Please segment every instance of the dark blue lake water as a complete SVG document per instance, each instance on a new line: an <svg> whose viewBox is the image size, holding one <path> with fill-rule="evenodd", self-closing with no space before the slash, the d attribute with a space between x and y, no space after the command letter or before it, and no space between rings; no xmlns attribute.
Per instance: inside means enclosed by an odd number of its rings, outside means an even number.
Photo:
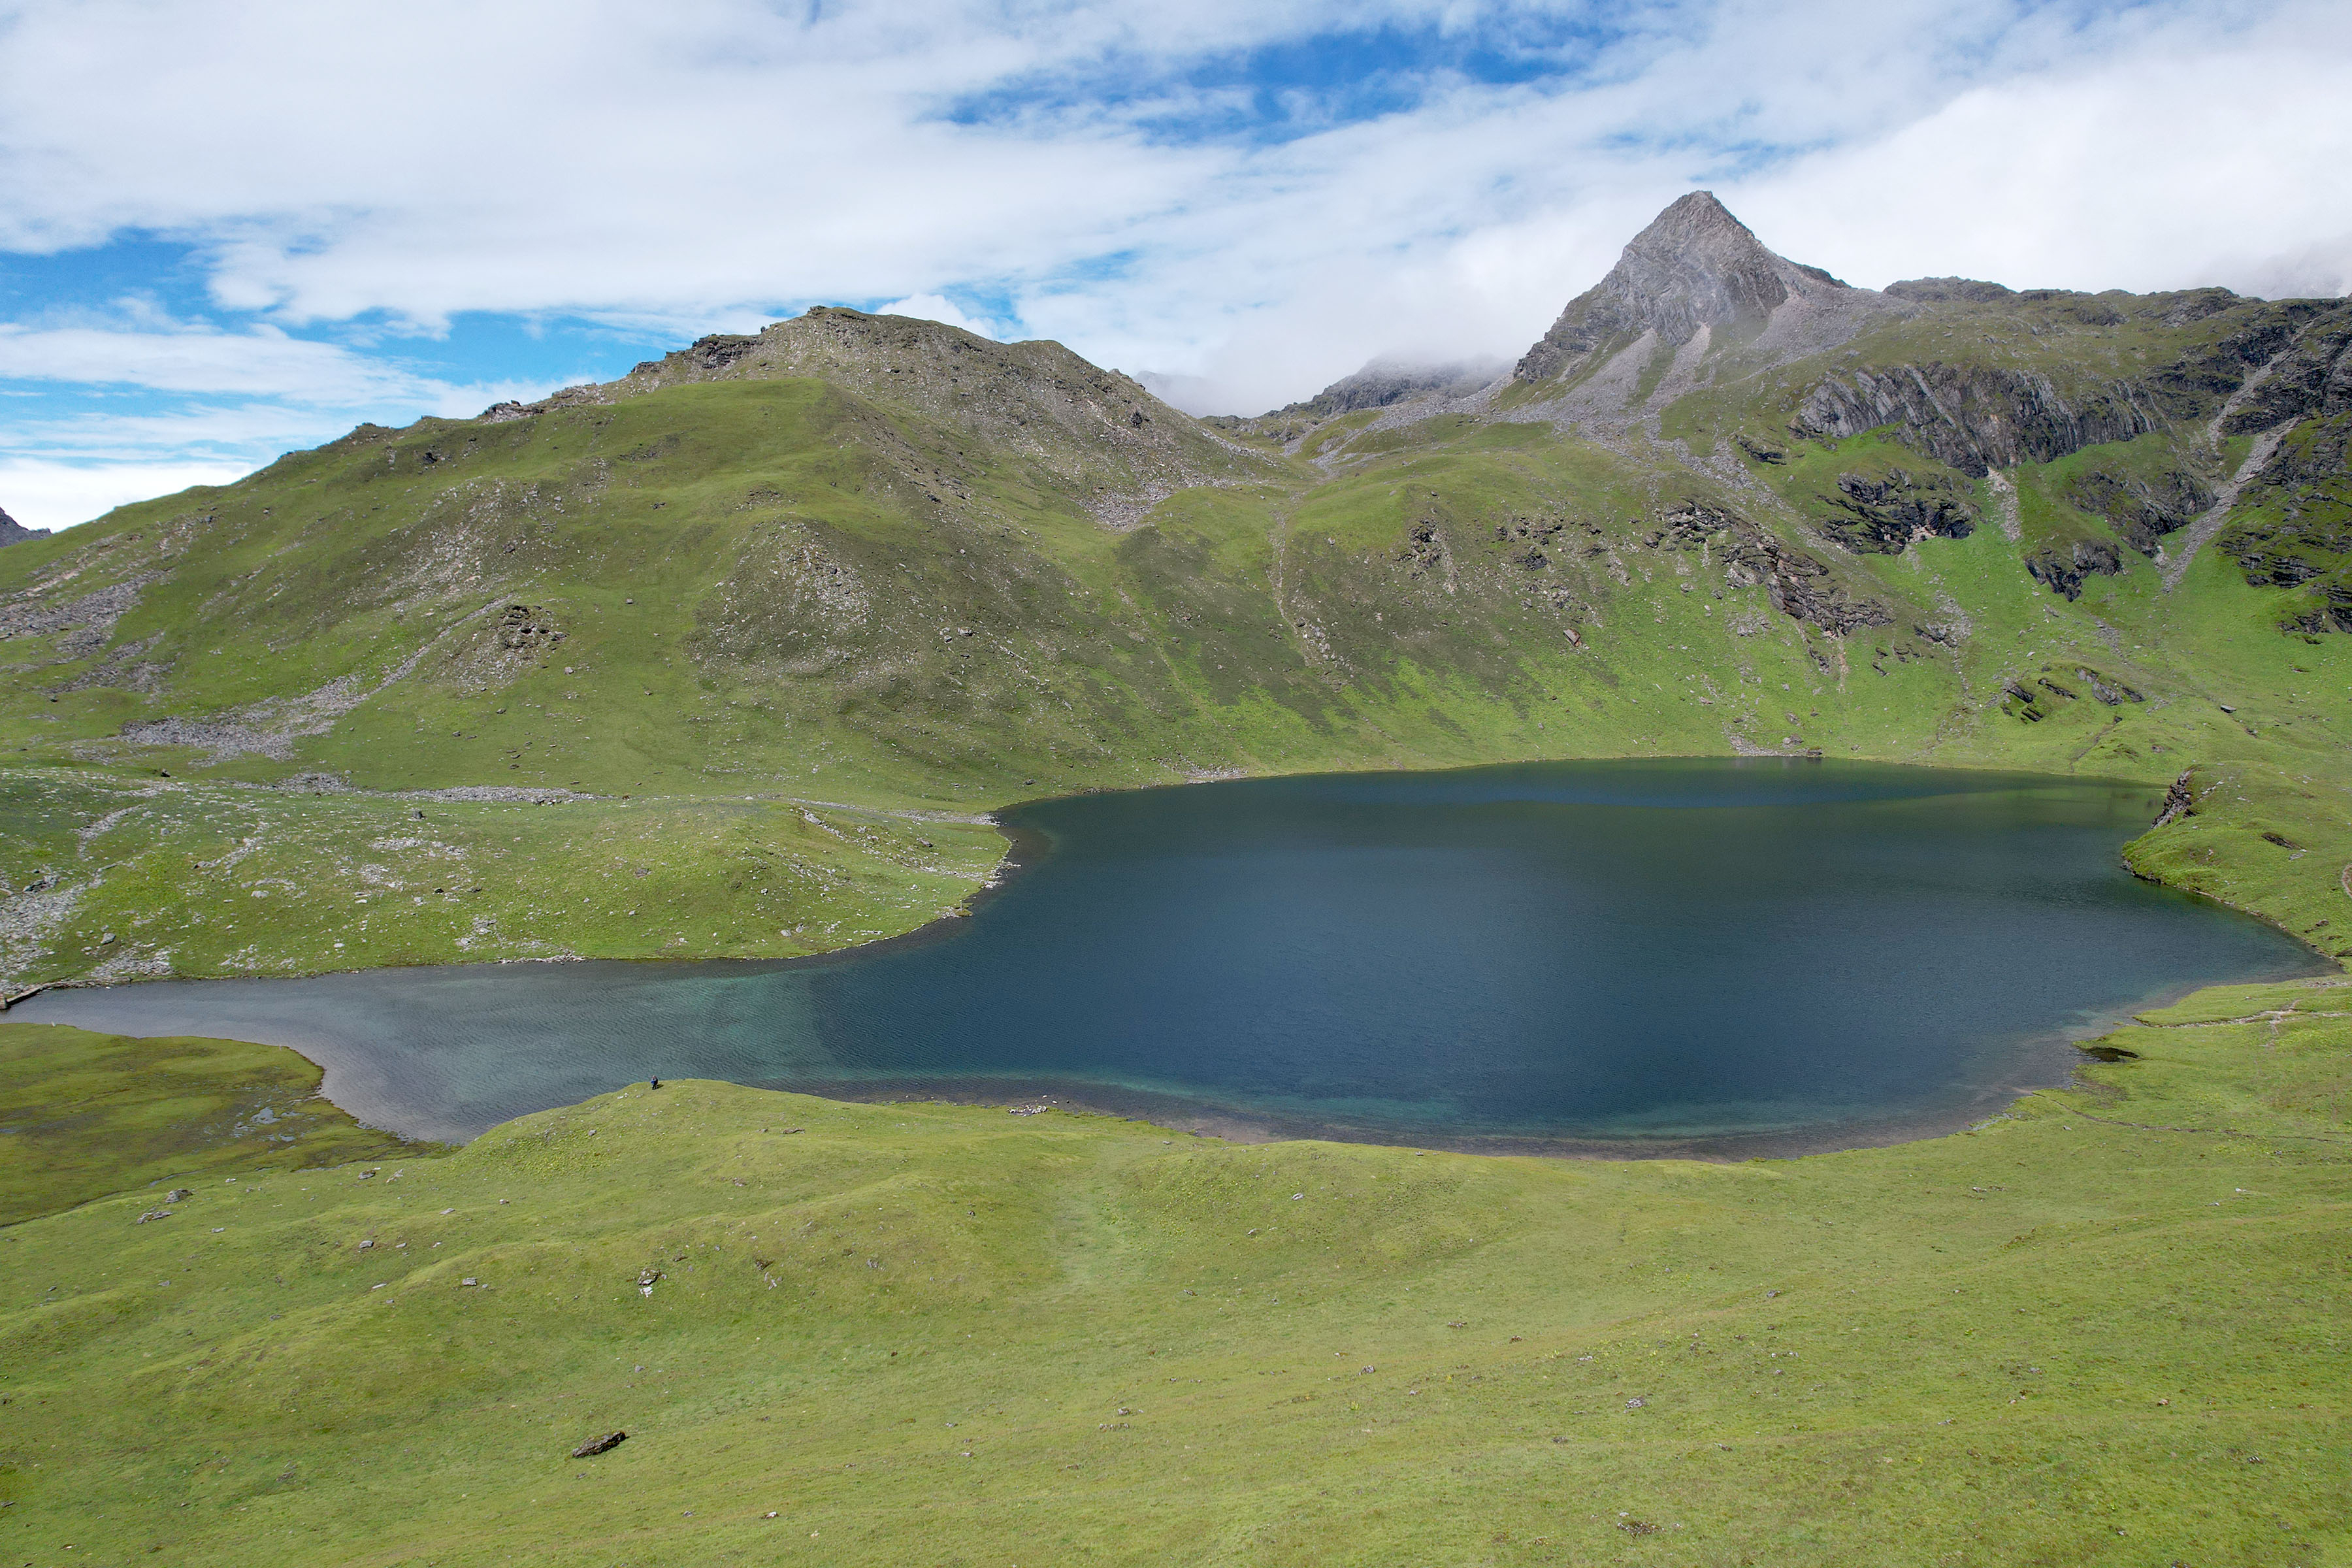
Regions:
<svg viewBox="0 0 2352 1568"><path fill-rule="evenodd" d="M1045 801L1007 814L1032 863L976 913L917 940L806 963L527 963L368 972L298 980L165 983L40 995L10 1016L127 1033L212 1035L289 1045L326 1066L329 1095L366 1121L423 1137L466 1138L499 1121L647 1078L708 1077L852 1096L1045 1097L1205 1128L1500 1147L1740 1152L1870 1142L1960 1124L2071 1070L2070 1037L2193 985L2318 973L2309 951L2246 916L2130 878L2116 852L2154 814L2156 794L2137 785L1872 765L1772 760L1549 764L1249 781Z"/></svg>

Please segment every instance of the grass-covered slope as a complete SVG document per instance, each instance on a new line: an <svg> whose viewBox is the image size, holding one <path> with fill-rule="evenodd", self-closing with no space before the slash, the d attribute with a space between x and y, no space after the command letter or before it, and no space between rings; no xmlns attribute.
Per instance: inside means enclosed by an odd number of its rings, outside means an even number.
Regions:
<svg viewBox="0 0 2352 1568"><path fill-rule="evenodd" d="M807 805L739 795L566 800L559 805L357 792L317 793L60 769L0 770L0 872L20 889L0 941L16 974L133 980L168 974L277 973L457 960L671 955L721 950L751 956L793 956L891 935L955 909L996 863L1003 843L993 829L971 818Z"/></svg>
<svg viewBox="0 0 2352 1568"><path fill-rule="evenodd" d="M1895 1148L1742 1164L1558 1163L1313 1143L1232 1148L1106 1119L920 1105L851 1106L701 1082L633 1089L499 1128L459 1152L321 1171L213 1164L165 1221L143 1191L0 1230L0 1540L26 1560L203 1563L2327 1563L2352 1552L2344 1512L2349 994L2326 982L2209 992L2105 1041L2135 1055L1966 1134ZM618 1429L627 1440L590 1460L572 1447Z"/></svg>

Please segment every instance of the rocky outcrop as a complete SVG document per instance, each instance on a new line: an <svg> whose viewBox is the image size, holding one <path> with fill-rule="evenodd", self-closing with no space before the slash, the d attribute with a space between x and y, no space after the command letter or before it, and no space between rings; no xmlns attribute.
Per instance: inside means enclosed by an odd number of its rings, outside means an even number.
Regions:
<svg viewBox="0 0 2352 1568"><path fill-rule="evenodd" d="M1884 605L1852 595L1825 563L1789 546L1765 529L1727 510L1693 502L1661 517L1662 527L1647 541L1654 549L1701 550L1723 563L1727 583L1735 587L1763 586L1775 610L1843 638L1871 627L1891 625L1895 617Z"/></svg>
<svg viewBox="0 0 2352 1568"><path fill-rule="evenodd" d="M2015 298L2015 291L1998 283L1952 277L1906 279L1888 285L1883 292L1895 299L1925 303L1961 302L1971 303L1996 303Z"/></svg>
<svg viewBox="0 0 2352 1568"><path fill-rule="evenodd" d="M1627 247L1604 279L1571 301L1549 331L1519 361L1513 373L1519 382L1539 382L1574 374L1649 333L1667 348L1680 347L1703 331L1751 335L1788 303L1842 296L1875 302L1880 297L1869 290L1853 289L1820 268L1789 261L1767 248L1708 192L1699 190L1675 201Z"/></svg>
<svg viewBox="0 0 2352 1568"><path fill-rule="evenodd" d="M2095 700L2106 707L2117 707L2126 702L2138 703L2145 701L2143 694L2123 682L2086 667L2076 667L2074 673L2086 684Z"/></svg>
<svg viewBox="0 0 2352 1568"><path fill-rule="evenodd" d="M1404 545L1396 553L1396 560L1415 578L1436 573L1451 577L1451 558L1445 542L1433 520L1424 518L1411 524Z"/></svg>
<svg viewBox="0 0 2352 1568"><path fill-rule="evenodd" d="M5 510L0 510L0 547L49 535L50 530L26 528L9 516Z"/></svg>
<svg viewBox="0 0 2352 1568"><path fill-rule="evenodd" d="M1797 417L1802 431L1820 433L1895 423L1920 433L1937 422L1967 427L1921 449L1972 451L1996 467L2019 459L2042 460L2104 440L2127 438L2164 420L2203 419L2227 403L2233 411L2280 355L2329 307L2325 301L2251 301L2219 287L2149 295L2043 289L2012 291L1999 284L1958 278L1928 278L1890 284L1879 298L1912 307L1975 307L1948 318L1963 336L1975 333L1992 311L2041 340L2127 325L2175 334L2170 350L2124 381L2054 384L2017 364L1966 367L1924 363L1873 368L1870 385L1851 375L1826 381L1812 391L1818 401ZM2255 402L2231 426L2233 431L2263 427L2291 415ZM2208 335L2181 330L2223 317L2225 329ZM2031 362L2047 351L2028 346L2019 357ZM2273 391L2272 403L2294 404L2291 393Z"/></svg>
<svg viewBox="0 0 2352 1568"><path fill-rule="evenodd" d="M840 307L814 307L794 319L772 324L754 336L714 335L657 361L641 363L620 385L631 390L712 379L813 376L875 398L882 397L1016 443L1051 437L1134 453L1174 456L1198 446L1214 450L1186 416L1166 406L1128 376L1097 367L1054 342L1003 343L934 321L877 315Z"/></svg>
<svg viewBox="0 0 2352 1568"><path fill-rule="evenodd" d="M2069 402L2045 375L2020 371L1930 362L1875 371L1860 368L1827 375L1808 392L1789 426L1799 438L1842 438L1893 425L1907 445L1973 478L2025 461L2045 462L2091 445L2133 438L2156 427L2155 416L2134 389L2119 383Z"/></svg>
<svg viewBox="0 0 2352 1568"><path fill-rule="evenodd" d="M545 607L516 604L508 605L496 624L494 633L498 646L504 650L535 650L565 641L565 634L552 626Z"/></svg>
<svg viewBox="0 0 2352 1568"><path fill-rule="evenodd" d="M2155 819L2151 826L2160 828L2196 813L2197 798L2193 785L2192 770L2184 770L2173 782L2168 789L2158 816Z"/></svg>
<svg viewBox="0 0 2352 1568"><path fill-rule="evenodd" d="M1936 475L1916 475L1895 467L1877 476L1853 472L1838 475L1833 491L1823 495L1813 517L1824 534L1845 548L1865 553L1898 553L1916 541L1933 537L1965 538L1972 531L1977 517L1950 479Z"/></svg>
<svg viewBox="0 0 2352 1568"><path fill-rule="evenodd" d="M2118 575L2123 570L2123 559L2115 542L2104 540L2077 540L2069 544L2046 546L2029 554L2024 562L2030 576L2071 601L2080 599L2086 575Z"/></svg>
<svg viewBox="0 0 2352 1568"><path fill-rule="evenodd" d="M2202 418L2218 414L2226 421L2258 390L2271 365L2292 345L2297 334L2326 307L2319 301L2247 301L2221 289L2207 289L2158 298L2168 303L2158 321L2165 328L2177 328L2219 310L2235 311L2240 319L2216 339L2190 342L2176 360L2151 367L2140 382L2165 416L2182 419Z"/></svg>
<svg viewBox="0 0 2352 1568"><path fill-rule="evenodd" d="M2199 477L2175 468L2153 476L2139 476L2096 468L2076 473L2068 480L2063 493L2068 503L2082 510L2105 518L2132 548L2151 558L2159 552L2163 537L2188 526L2214 504L2214 493Z"/></svg>
<svg viewBox="0 0 2352 1568"><path fill-rule="evenodd" d="M761 340L756 336L713 334L698 340L684 352L685 357L700 369L707 371L720 370L750 355L760 347ZM660 362L644 362L636 369L659 371Z"/></svg>
<svg viewBox="0 0 2352 1568"><path fill-rule="evenodd" d="M2352 411L2352 304L2344 304L2307 322L2268 364L2267 373L2222 418L2221 433L2227 436L2269 429L2292 418L2324 417Z"/></svg>

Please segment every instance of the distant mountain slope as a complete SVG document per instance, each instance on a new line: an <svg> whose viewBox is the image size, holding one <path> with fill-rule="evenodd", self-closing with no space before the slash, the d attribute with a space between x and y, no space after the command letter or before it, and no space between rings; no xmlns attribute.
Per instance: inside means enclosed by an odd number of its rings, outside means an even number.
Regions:
<svg viewBox="0 0 2352 1568"><path fill-rule="evenodd" d="M1054 342L1001 343L940 322L821 306L750 336L714 335L656 361L645 362L615 384L566 389L537 405L499 405L483 416L497 422L562 407L605 405L688 384L813 378L961 430L995 449L1036 462L1088 510L1111 521L1181 489L1251 473L1253 461L1125 376L1096 367Z"/></svg>
<svg viewBox="0 0 2352 1568"><path fill-rule="evenodd" d="M1329 385L1312 398L1295 403L1260 417L1267 423L1298 416L1311 421L1432 397L1462 397L1482 391L1501 378L1510 368L1503 363L1471 360L1433 364L1394 360L1376 360ZM1251 423L1227 420L1225 424Z"/></svg>
<svg viewBox="0 0 2352 1568"><path fill-rule="evenodd" d="M1938 760L2165 778L2218 758L2340 790L2351 601L2345 304L2189 293L2096 296L1929 278L1873 294L1777 257L1702 192L1671 206L1506 377L1376 366L1276 416L1196 422L1053 343L999 344L940 324L832 309L649 361L616 382L398 430L369 426L232 485L145 503L0 555L0 724L17 773L0 782L0 970L13 984L85 973L215 973L462 956L807 952L919 924L979 879L985 830L960 819L1026 795L1243 771L1446 764L1528 757L1736 752ZM2294 860L2277 889L2336 887L2317 854Z"/></svg>

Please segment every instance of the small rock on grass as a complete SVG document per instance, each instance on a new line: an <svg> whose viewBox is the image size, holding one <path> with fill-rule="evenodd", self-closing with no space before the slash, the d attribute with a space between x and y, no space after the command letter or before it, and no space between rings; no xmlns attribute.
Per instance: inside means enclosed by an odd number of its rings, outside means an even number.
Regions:
<svg viewBox="0 0 2352 1568"><path fill-rule="evenodd" d="M596 1456L607 1452L626 1439L627 1434L624 1431L617 1430L584 1442L573 1449L571 1457L574 1458L583 1458Z"/></svg>

